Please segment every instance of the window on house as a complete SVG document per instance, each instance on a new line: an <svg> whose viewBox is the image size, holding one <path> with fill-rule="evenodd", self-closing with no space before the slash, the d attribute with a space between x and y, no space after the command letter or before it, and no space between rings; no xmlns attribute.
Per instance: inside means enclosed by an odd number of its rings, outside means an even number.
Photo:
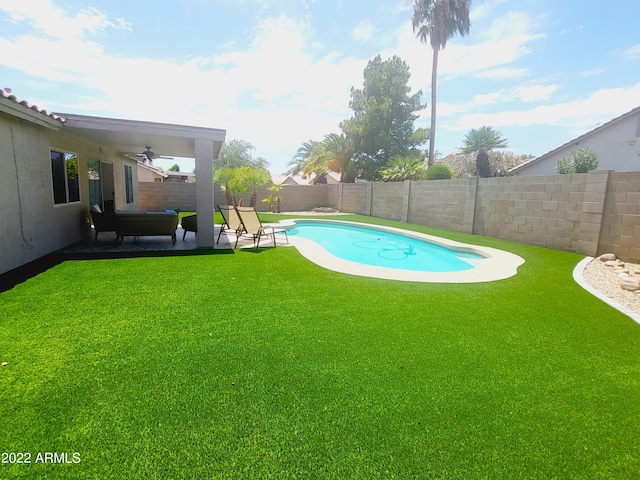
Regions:
<svg viewBox="0 0 640 480"><path fill-rule="evenodd" d="M51 150L51 157L54 204L63 204L76 202L80 202L80 195L78 169L78 158L76 154Z"/></svg>
<svg viewBox="0 0 640 480"><path fill-rule="evenodd" d="M125 164L124 168L125 180L126 199L126 203L129 204L134 202L133 187L133 171L131 166Z"/></svg>

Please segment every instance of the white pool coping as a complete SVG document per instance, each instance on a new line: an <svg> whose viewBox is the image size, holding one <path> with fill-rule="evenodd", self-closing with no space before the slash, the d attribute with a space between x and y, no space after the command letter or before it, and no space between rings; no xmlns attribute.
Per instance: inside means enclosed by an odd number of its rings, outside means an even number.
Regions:
<svg viewBox="0 0 640 480"><path fill-rule="evenodd" d="M320 266L337 272L359 276L402 281L434 283L466 283L489 282L508 278L517 274L517 268L525 262L523 258L511 253L493 248L467 244L417 232L391 227L362 223L344 221L313 219L314 222L322 222L344 224L384 230L423 240L445 247L476 252L486 257L478 260L473 260L474 268L458 272L427 272L396 269L366 265L342 259L333 255L317 243L311 240L292 235L288 237L289 244L295 247L306 258ZM281 227L293 227L296 221L309 221L308 218L281 220L278 224L269 224Z"/></svg>

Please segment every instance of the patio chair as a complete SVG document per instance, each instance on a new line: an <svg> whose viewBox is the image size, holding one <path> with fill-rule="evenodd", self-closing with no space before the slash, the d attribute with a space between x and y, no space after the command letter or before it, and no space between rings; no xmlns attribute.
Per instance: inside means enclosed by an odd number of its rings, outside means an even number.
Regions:
<svg viewBox="0 0 640 480"><path fill-rule="evenodd" d="M216 205L223 219L224 223L221 228L217 239L216 244L218 243L221 235L224 231L233 231L237 237L244 231L244 227L240 218L234 206L228 205Z"/></svg>
<svg viewBox="0 0 640 480"><path fill-rule="evenodd" d="M95 242L99 241L98 240L98 234L102 232L115 232L117 227L117 219L115 213L111 213L103 212L99 205L96 204L91 206L90 213L95 232Z"/></svg>
<svg viewBox="0 0 640 480"><path fill-rule="evenodd" d="M197 237L197 214L194 215L186 216L181 219L181 224L183 231L183 242L185 239L186 233L190 231L195 233Z"/></svg>
<svg viewBox="0 0 640 480"><path fill-rule="evenodd" d="M259 247L260 237L272 235L274 248L276 245L275 233L284 233L288 241L288 237L286 228L280 228L268 225L263 225L260 220L256 211L253 207L240 207L235 207L235 208L244 228L244 232L240 232L236 238L236 243L234 248L236 248L238 243L239 237L244 234L252 236L254 241L254 247Z"/></svg>

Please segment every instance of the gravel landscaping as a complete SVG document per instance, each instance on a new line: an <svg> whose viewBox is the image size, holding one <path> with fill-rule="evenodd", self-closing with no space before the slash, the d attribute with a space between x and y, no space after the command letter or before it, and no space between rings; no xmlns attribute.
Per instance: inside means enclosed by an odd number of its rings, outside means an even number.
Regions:
<svg viewBox="0 0 640 480"><path fill-rule="evenodd" d="M584 279L593 287L615 301L623 305L636 313L640 314L640 290L633 292L621 288L618 278L620 267L607 266L604 262L596 258L588 264L583 273ZM640 275L640 264L625 262L623 268L629 271L629 274L636 277Z"/></svg>

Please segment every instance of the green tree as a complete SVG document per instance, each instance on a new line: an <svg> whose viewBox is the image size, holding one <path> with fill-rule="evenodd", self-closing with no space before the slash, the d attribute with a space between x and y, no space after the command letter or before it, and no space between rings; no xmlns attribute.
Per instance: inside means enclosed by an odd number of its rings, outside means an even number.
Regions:
<svg viewBox="0 0 640 480"><path fill-rule="evenodd" d="M180 168L178 164L177 163L173 165L168 169L168 171L175 172L180 172Z"/></svg>
<svg viewBox="0 0 640 480"><path fill-rule="evenodd" d="M411 95L411 89L407 86L410 76L408 65L397 56L383 62L379 55L369 61L364 71L364 81L362 89L351 88L350 108L354 111L354 116L342 122L340 126L345 135L352 143L354 151L352 169L358 171L363 178L372 180L379 177L379 170L385 167L390 158L394 157L420 153L418 147L427 141L428 133L426 129L414 129L414 122L419 116L415 113L425 107L420 102L421 91Z"/></svg>
<svg viewBox="0 0 640 480"><path fill-rule="evenodd" d="M399 156L391 159L388 163L386 167L380 170L380 176L385 181L393 181L416 180L421 178L424 173L424 163L422 159L414 156Z"/></svg>
<svg viewBox="0 0 640 480"><path fill-rule="evenodd" d="M221 168L237 168L245 166L256 168L268 168L269 164L266 160L260 157L256 158L251 153L256 149L252 144L244 140L238 139L234 139L229 142L224 144L217 159L213 163L214 170Z"/></svg>
<svg viewBox="0 0 640 480"><path fill-rule="evenodd" d="M465 136L464 141L464 145L461 149L462 153L476 153L476 159L477 175L481 177L488 177L492 176L491 168L489 160L489 152L497 148L506 148L508 145L506 139L502 138L501 133L490 127L484 126L478 129L471 129Z"/></svg>
<svg viewBox="0 0 640 480"><path fill-rule="evenodd" d="M445 48L447 41L457 33L463 36L469 32L470 28L469 12L471 0L411 0L414 11L412 22L414 32L423 43L429 42L433 50L431 85L431 116L428 164L430 167L434 162L435 137L436 129L436 96L437 74L439 51Z"/></svg>

